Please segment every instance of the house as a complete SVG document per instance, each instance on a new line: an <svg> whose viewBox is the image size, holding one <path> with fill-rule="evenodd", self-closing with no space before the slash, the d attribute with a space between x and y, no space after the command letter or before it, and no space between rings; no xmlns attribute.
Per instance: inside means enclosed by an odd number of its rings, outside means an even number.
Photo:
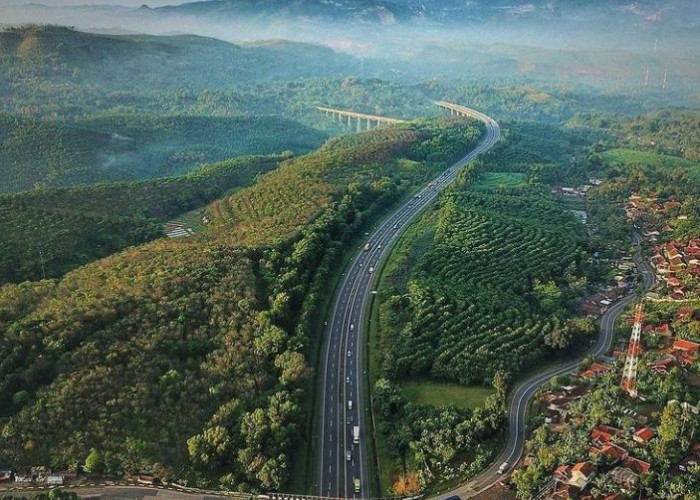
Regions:
<svg viewBox="0 0 700 500"><path fill-rule="evenodd" d="M46 484L50 486L59 486L64 484L64 477L59 475L48 475L46 478Z"/></svg>
<svg viewBox="0 0 700 500"><path fill-rule="evenodd" d="M554 479L562 482L567 483L571 477L571 465L561 465L556 468L554 472Z"/></svg>
<svg viewBox="0 0 700 500"><path fill-rule="evenodd" d="M667 277L667 282L668 286L673 287L677 287L681 286L681 283L679 279L675 277L669 277L668 279Z"/></svg>
<svg viewBox="0 0 700 500"><path fill-rule="evenodd" d="M675 365L677 360L674 356L667 356L651 363L651 367L654 372L660 374L667 375L671 368Z"/></svg>
<svg viewBox="0 0 700 500"><path fill-rule="evenodd" d="M688 352L693 353L697 353L700 348L700 344L690 341L683 339L676 339L673 344L672 348L675 350L679 350Z"/></svg>
<svg viewBox="0 0 700 500"><path fill-rule="evenodd" d="M660 335L669 337L673 335L673 331L668 323L661 323L663 324L659 325L654 329L655 333L659 334Z"/></svg>
<svg viewBox="0 0 700 500"><path fill-rule="evenodd" d="M12 478L12 471L10 470L0 470L0 483L6 482L10 482Z"/></svg>
<svg viewBox="0 0 700 500"><path fill-rule="evenodd" d="M624 490L628 493L634 493L639 489L640 478L638 474L628 469L621 467L617 467L611 471L608 476Z"/></svg>
<svg viewBox="0 0 700 500"><path fill-rule="evenodd" d="M610 366L601 363L595 362L594 361L588 369L581 374L582 377L587 378L594 378L602 374L604 374L610 371Z"/></svg>
<svg viewBox="0 0 700 500"><path fill-rule="evenodd" d="M638 474L647 473L651 468L650 464L646 462L636 458L629 456L623 462L621 466L630 470Z"/></svg>
<svg viewBox="0 0 700 500"><path fill-rule="evenodd" d="M571 467L571 477L568 483L581 489L585 488L595 475L597 467L589 462L580 462Z"/></svg>
<svg viewBox="0 0 700 500"><path fill-rule="evenodd" d="M605 443L609 443L614 437L613 433L608 432L604 430L600 428L593 429L590 434L591 441L596 444L601 445Z"/></svg>
<svg viewBox="0 0 700 500"><path fill-rule="evenodd" d="M693 308L691 307L686 306L682 307L679 307L677 312L676 310L676 319L682 320L691 319L693 316Z"/></svg>
<svg viewBox="0 0 700 500"><path fill-rule="evenodd" d="M563 483L561 484L555 485L555 489L553 493L549 498L552 500L565 500L577 498L579 495L579 489L574 486Z"/></svg>
<svg viewBox="0 0 700 500"><path fill-rule="evenodd" d="M648 427L642 427L635 432L633 436L633 440L641 444L649 442L655 435L655 431Z"/></svg>
<svg viewBox="0 0 700 500"><path fill-rule="evenodd" d="M600 449L596 449L595 452L603 455L613 464L619 463L629 457L629 452L623 448L619 446L612 443L608 443L603 445Z"/></svg>

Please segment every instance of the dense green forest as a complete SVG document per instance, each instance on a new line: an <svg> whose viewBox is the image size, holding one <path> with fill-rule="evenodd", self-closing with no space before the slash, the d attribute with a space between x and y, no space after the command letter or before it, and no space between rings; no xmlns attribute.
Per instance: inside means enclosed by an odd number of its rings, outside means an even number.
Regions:
<svg viewBox="0 0 700 500"><path fill-rule="evenodd" d="M237 155L277 153L286 150L302 153L318 147L326 138L321 132L289 120L272 117L249 117L161 116L138 114L111 114L68 121L42 121L9 116L0 116L0 192L19 191L40 187L65 186L105 181L132 180L179 175L201 164L224 160Z"/></svg>
<svg viewBox="0 0 700 500"><path fill-rule="evenodd" d="M441 200L434 235L426 251L420 258L405 289L393 290L385 313L386 333L395 332L384 339L386 350L382 368L393 379L428 374L439 379L470 383L488 383L498 371L515 373L541 360L549 350L567 347L569 342L565 319L566 306L581 290L580 265L585 256L585 232L574 216L562 210L551 200L543 199L542 193L525 191L510 193L456 193L444 196Z"/></svg>
<svg viewBox="0 0 700 500"><path fill-rule="evenodd" d="M589 240L583 225L550 194L546 183L581 179L584 169L575 158L583 157L598 133L557 128L538 123L510 123L503 126L503 138L493 149L461 171L458 182L442 194L435 209L426 213L397 244L382 274L376 338L372 340L375 376L373 400L379 415L380 446L386 448L380 467L390 470L391 478L382 478L383 486L398 494L414 494L421 489L435 490L472 476L494 458L501 427L508 379L569 348L576 340L589 338L594 329L589 321L572 318L577 301L588 284L586 259ZM410 401L401 386L404 380L435 380L470 385L493 385L496 392L473 409L459 409L447 398L439 408ZM439 422L434 432L425 433L424 421Z"/></svg>
<svg viewBox="0 0 700 500"><path fill-rule="evenodd" d="M282 487L293 472L290 453L302 434L304 389L311 372L308 366L312 325L343 247L386 207L469 149L483 133L483 127L450 120L436 120L331 140L316 152L287 161L252 186L208 207L212 221L203 232L185 240L159 240L135 247L69 272L61 279L0 287L0 406L3 412L0 436L0 460L12 467L42 463L57 468L70 466L90 455L96 473L151 472L162 478L239 490L268 490Z"/></svg>
<svg viewBox="0 0 700 500"><path fill-rule="evenodd" d="M261 156L257 157L241 157L224 162L202 166L183 176L142 181L98 184L84 187L40 189L13 194L0 195L0 230L4 236L0 243L0 283L60 277L69 270L127 247L165 236L162 223L187 211L203 206L234 188L249 184L260 174L276 167L286 156Z"/></svg>

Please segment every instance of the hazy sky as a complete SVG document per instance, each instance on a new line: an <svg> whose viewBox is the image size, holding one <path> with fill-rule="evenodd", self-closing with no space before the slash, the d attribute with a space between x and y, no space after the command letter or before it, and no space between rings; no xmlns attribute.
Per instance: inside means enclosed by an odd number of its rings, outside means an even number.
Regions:
<svg viewBox="0 0 700 500"><path fill-rule="evenodd" d="M48 5L53 6L80 5L90 5L90 4L135 6L139 6L145 3L152 7L167 5L172 5L184 3L192 0L0 0L0 6L19 5L31 3Z"/></svg>

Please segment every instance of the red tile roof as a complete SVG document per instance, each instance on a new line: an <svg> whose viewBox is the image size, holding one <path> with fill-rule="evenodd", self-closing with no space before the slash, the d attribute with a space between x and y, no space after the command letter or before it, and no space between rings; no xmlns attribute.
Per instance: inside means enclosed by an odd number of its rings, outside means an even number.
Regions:
<svg viewBox="0 0 700 500"><path fill-rule="evenodd" d="M589 462L579 462L573 466L572 471L575 472L579 472L587 477L594 473L596 468L595 466Z"/></svg>
<svg viewBox="0 0 700 500"><path fill-rule="evenodd" d="M690 341L683 339L676 339L673 344L673 349L688 351L693 352L697 352L700 348L700 344Z"/></svg>
<svg viewBox="0 0 700 500"><path fill-rule="evenodd" d="M654 437L656 432L652 429L648 427L644 427L642 428L641 428L635 432L635 437L636 437L643 441L648 441Z"/></svg>

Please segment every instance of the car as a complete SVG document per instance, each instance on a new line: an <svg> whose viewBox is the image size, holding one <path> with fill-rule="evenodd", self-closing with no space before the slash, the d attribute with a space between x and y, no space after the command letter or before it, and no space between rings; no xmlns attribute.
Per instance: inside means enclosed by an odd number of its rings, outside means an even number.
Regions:
<svg viewBox="0 0 700 500"><path fill-rule="evenodd" d="M374 270L374 267L370 266L368 270L369 274L372 274Z"/></svg>
<svg viewBox="0 0 700 500"><path fill-rule="evenodd" d="M500 466L497 472L497 474L501 474L505 473L508 469L509 467L509 463L507 462L503 462Z"/></svg>
<svg viewBox="0 0 700 500"><path fill-rule="evenodd" d="M351 357L352 353L352 351L350 350L347 351L347 356L350 357Z"/></svg>
<svg viewBox="0 0 700 500"><path fill-rule="evenodd" d="M346 383L350 383L350 377L346 377Z"/></svg>
<svg viewBox="0 0 700 500"><path fill-rule="evenodd" d="M349 461L351 460L351 452L352 451L348 450L346 452L346 460Z"/></svg>
<svg viewBox="0 0 700 500"><path fill-rule="evenodd" d="M398 224L394 224L393 228L394 230L398 229Z"/></svg>
<svg viewBox="0 0 700 500"><path fill-rule="evenodd" d="M353 331L354 329L354 324L350 324L350 330Z"/></svg>

